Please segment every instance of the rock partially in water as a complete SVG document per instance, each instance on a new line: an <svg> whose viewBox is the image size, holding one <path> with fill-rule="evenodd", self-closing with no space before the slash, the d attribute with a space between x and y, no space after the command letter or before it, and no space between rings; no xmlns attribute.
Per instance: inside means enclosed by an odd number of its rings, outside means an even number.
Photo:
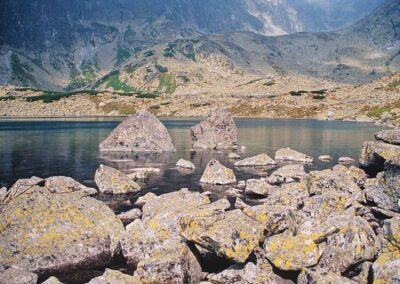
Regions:
<svg viewBox="0 0 400 284"><path fill-rule="evenodd" d="M236 178L232 170L226 167L216 160L211 160L208 164L200 180L200 183L210 184L217 185L223 185L232 184L236 183Z"/></svg>
<svg viewBox="0 0 400 284"><path fill-rule="evenodd" d="M86 196L80 191L59 194L50 192L46 187L34 186L5 204L0 211L0 247L5 248L0 250L0 266L16 266L28 271L40 274L50 274L65 273L107 265L115 254L119 252L119 243L120 237L124 230L122 223L112 211L104 203Z"/></svg>
<svg viewBox="0 0 400 284"><path fill-rule="evenodd" d="M234 211L221 212L211 216L189 216L180 218L179 223L179 229L180 233L184 238L220 255L239 263L244 263L247 259L253 250L258 244L262 233L260 224L247 216L240 210L232 210Z"/></svg>
<svg viewBox="0 0 400 284"><path fill-rule="evenodd" d="M330 283L335 284L333 283L348 284L355 284L358 283L348 278L344 277L339 274L332 272L328 270L321 270L303 269L297 279L297 283L300 284L321 283Z"/></svg>
<svg viewBox="0 0 400 284"><path fill-rule="evenodd" d="M53 176L55 177L50 177L45 180L45 187L47 187L51 193L68 193L76 191L81 191L87 194L88 195L95 195L97 194L97 190L92 188L89 188L81 184L73 179L69 177L61 176Z"/></svg>
<svg viewBox="0 0 400 284"><path fill-rule="evenodd" d="M141 207L143 207L147 202L156 198L158 197L154 194L155 193L150 192L146 194L145 195L140 197L135 201L134 205Z"/></svg>
<svg viewBox="0 0 400 284"><path fill-rule="evenodd" d="M386 161L393 159L400 156L400 146L393 145L380 142L364 142L361 152L359 162L362 167L371 172L376 173L384 170L384 165Z"/></svg>
<svg viewBox="0 0 400 284"><path fill-rule="evenodd" d="M400 145L400 129L393 129L389 130L384 130L377 133L375 133L375 138L378 140L391 144L396 145Z"/></svg>
<svg viewBox="0 0 400 284"><path fill-rule="evenodd" d="M339 163L348 164L354 163L356 161L352 158L348 157L340 157L338 160Z"/></svg>
<svg viewBox="0 0 400 284"><path fill-rule="evenodd" d="M176 164L177 167L185 169L189 169L193 170L195 169L195 165L190 161L182 159L180 159Z"/></svg>
<svg viewBox="0 0 400 284"><path fill-rule="evenodd" d="M320 157L319 155L319 160L326 162L333 160L331 159L333 158L329 155L321 155Z"/></svg>
<svg viewBox="0 0 400 284"><path fill-rule="evenodd" d="M126 212L124 212L119 214L118 217L123 223L128 223L132 222L137 219L140 219L142 215L142 213L140 209L135 208L130 210Z"/></svg>
<svg viewBox="0 0 400 284"><path fill-rule="evenodd" d="M34 273L30 272L20 269L15 268L11 268L1 272L0 273L0 284L36 284L38 280L38 275Z"/></svg>
<svg viewBox="0 0 400 284"><path fill-rule="evenodd" d="M101 193L110 194L126 194L139 192L142 188L140 186L125 174L118 170L104 165L100 165L95 174L95 181Z"/></svg>
<svg viewBox="0 0 400 284"><path fill-rule="evenodd" d="M127 175L127 176L136 181L139 180L145 180L149 179L150 175L159 175L161 170L158 168L134 168L136 169L132 169L133 173Z"/></svg>
<svg viewBox="0 0 400 284"><path fill-rule="evenodd" d="M142 153L144 152L151 153L174 152L175 150L172 140L165 126L152 114L146 110L142 110L127 118L115 129L109 135L99 146L100 151L125 152L133 152Z"/></svg>
<svg viewBox="0 0 400 284"><path fill-rule="evenodd" d="M237 144L237 128L235 124L232 116L228 109L217 109L212 111L207 119L199 124L194 126L191 128L192 146L194 148L212 149L219 148L234 148Z"/></svg>
<svg viewBox="0 0 400 284"><path fill-rule="evenodd" d="M264 153L251 157L247 158L243 160L235 162L235 164L233 164L237 167L246 167L261 166L276 165L276 162L270 157L266 154Z"/></svg>
<svg viewBox="0 0 400 284"><path fill-rule="evenodd" d="M235 153L229 153L228 158L233 160L238 159L242 158L241 157L239 154Z"/></svg>
<svg viewBox="0 0 400 284"><path fill-rule="evenodd" d="M291 164L293 165L286 165L280 168L271 174L271 176L267 178L267 181L271 184L278 184L296 182L300 181L306 174L303 165L295 164Z"/></svg>
<svg viewBox="0 0 400 284"><path fill-rule="evenodd" d="M311 163L313 162L313 158L307 155L289 148L283 148L278 150L275 154L275 160L286 161L296 162L305 163Z"/></svg>
<svg viewBox="0 0 400 284"><path fill-rule="evenodd" d="M116 270L106 269L105 273L101 276L95 278L91 280L88 284L138 284L142 284L139 277L137 276L132 276L127 274L121 273L122 272Z"/></svg>

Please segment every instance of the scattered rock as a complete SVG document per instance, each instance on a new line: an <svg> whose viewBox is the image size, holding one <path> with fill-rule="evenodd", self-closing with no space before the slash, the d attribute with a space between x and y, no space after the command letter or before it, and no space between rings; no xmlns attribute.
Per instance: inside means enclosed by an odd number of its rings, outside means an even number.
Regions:
<svg viewBox="0 0 400 284"><path fill-rule="evenodd" d="M76 191L81 191L87 194L88 195L95 195L97 194L97 190L92 188L89 188L81 184L73 179L69 177L59 176L53 176L55 177L50 177L45 180L45 187L47 187L51 193L68 193Z"/></svg>
<svg viewBox="0 0 400 284"><path fill-rule="evenodd" d="M357 282L330 271L322 270L316 270L316 271L309 269L303 269L297 279L297 283L300 284L321 283L331 283L352 284L356 284Z"/></svg>
<svg viewBox="0 0 400 284"><path fill-rule="evenodd" d="M389 130L384 130L379 132L375 134L375 138L378 140L391 144L396 145L400 145L400 129L393 129Z"/></svg>
<svg viewBox="0 0 400 284"><path fill-rule="evenodd" d="M263 178L260 179L253 179L247 180L246 184L245 193L248 195L254 195L267 196L272 192L270 191L279 190L278 188L270 184Z"/></svg>
<svg viewBox="0 0 400 284"><path fill-rule="evenodd" d="M281 148L283 149L279 149L275 154L275 160L287 161L296 162L307 163L311 163L313 162L313 158L302 153L291 149L289 148Z"/></svg>
<svg viewBox="0 0 400 284"><path fill-rule="evenodd" d="M261 225L247 216L240 210L227 211L229 212L220 213L210 216L190 216L180 218L179 223L180 234L186 239L212 251L219 255L239 263L244 263L252 251L258 244L261 233Z"/></svg>
<svg viewBox="0 0 400 284"><path fill-rule="evenodd" d="M135 193L141 190L140 186L125 174L118 170L104 165L100 165L95 174L95 181L101 193L112 194L124 194Z"/></svg>
<svg viewBox="0 0 400 284"><path fill-rule="evenodd" d="M243 160L235 162L234 166L239 167L258 166L265 166L272 165L276 165L276 162L266 154L259 154L259 155L247 158Z"/></svg>
<svg viewBox="0 0 400 284"><path fill-rule="evenodd" d="M0 266L17 266L22 269L40 274L48 274L65 273L105 265L109 263L114 255L119 252L119 240L124 229L121 222L108 206L102 202L86 196L79 191L60 194L52 193L45 187L34 186L4 205L0 211L0 247L5 248L0 250Z"/></svg>
<svg viewBox="0 0 400 284"><path fill-rule="evenodd" d="M319 160L324 161L328 161L332 160L332 157L329 155L321 155L320 157L319 155Z"/></svg>
<svg viewBox="0 0 400 284"><path fill-rule="evenodd" d="M234 159L232 160L238 159L242 158L241 157L239 154L235 153L229 153L229 159Z"/></svg>
<svg viewBox="0 0 400 284"><path fill-rule="evenodd" d="M233 184L236 183L236 178L232 170L222 165L219 161L215 160L211 160L208 164L200 180L200 183L219 185Z"/></svg>
<svg viewBox="0 0 400 284"><path fill-rule="evenodd" d="M115 129L109 135L99 146L100 151L125 152L149 152L153 153L170 152L174 152L175 150L172 140L165 126L152 114L146 110L142 110L127 118Z"/></svg>
<svg viewBox="0 0 400 284"><path fill-rule="evenodd" d="M272 262L273 265L280 269L285 271L296 270L300 270L317 264L322 252L314 241L316 236L299 234L295 236L293 236L284 233L270 237L264 242L264 247L268 260Z"/></svg>
<svg viewBox="0 0 400 284"><path fill-rule="evenodd" d="M145 195L138 198L134 204L134 205L142 207L149 201L154 199L158 197L154 194L155 193L150 192L146 194Z"/></svg>
<svg viewBox="0 0 400 284"><path fill-rule="evenodd" d="M393 145L380 142L364 142L361 152L359 162L362 167L368 170L376 173L384 170L384 165L385 161L390 160L399 156L400 156L400 146Z"/></svg>
<svg viewBox="0 0 400 284"><path fill-rule="evenodd" d="M356 161L352 158L348 157L340 157L338 160L339 163L348 164L353 163Z"/></svg>
<svg viewBox="0 0 400 284"><path fill-rule="evenodd" d="M23 270L21 269L11 268L4 271L5 272L0 272L0 284L36 284L38 280L38 275L34 273Z"/></svg>
<svg viewBox="0 0 400 284"><path fill-rule="evenodd" d="M133 173L126 175L130 178L136 181L137 180L147 180L152 174L156 175L160 174L160 169L158 168L134 168L136 169L132 169Z"/></svg>
<svg viewBox="0 0 400 284"><path fill-rule="evenodd" d="M194 170L195 169L195 165L190 161L182 159L180 159L176 164L177 167L186 169L190 169Z"/></svg>
<svg viewBox="0 0 400 284"><path fill-rule="evenodd" d="M279 184L286 183L297 182L306 175L303 165L295 164L291 164L293 165L286 165L280 168L271 174L271 176L267 178L267 181L271 184Z"/></svg>
<svg viewBox="0 0 400 284"><path fill-rule="evenodd" d="M142 215L142 212L140 211L141 210L136 208L131 210L130 210L126 212L119 214L118 217L123 223L128 223L132 222L137 219L140 219Z"/></svg>
<svg viewBox="0 0 400 284"><path fill-rule="evenodd" d="M122 273L119 271L108 269L106 269L105 273L101 276L93 279L87 284L118 284L116 283L124 284L122 283L131 284L142 284L139 277L137 276L133 276L126 274Z"/></svg>
<svg viewBox="0 0 400 284"><path fill-rule="evenodd" d="M207 119L199 124L191 128L192 146L194 148L203 148L207 149L222 148L231 148L237 145L237 128L231 115L228 109L217 109L212 111Z"/></svg>

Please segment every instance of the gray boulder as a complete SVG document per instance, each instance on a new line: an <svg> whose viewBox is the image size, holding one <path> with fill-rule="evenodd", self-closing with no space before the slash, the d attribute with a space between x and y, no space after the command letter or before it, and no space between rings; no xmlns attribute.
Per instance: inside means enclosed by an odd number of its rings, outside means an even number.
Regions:
<svg viewBox="0 0 400 284"><path fill-rule="evenodd" d="M234 166L235 165L237 167L246 167L261 166L276 165L277 163L270 157L266 154L264 153L255 156L244 159L240 161L235 162Z"/></svg>
<svg viewBox="0 0 400 284"><path fill-rule="evenodd" d="M400 145L400 129L394 129L390 130L384 130L379 132L375 134L375 138L378 140L391 144L396 145Z"/></svg>
<svg viewBox="0 0 400 284"><path fill-rule="evenodd" d="M195 165L190 161L182 159L180 159L176 164L177 167L180 168L193 170L195 169Z"/></svg>
<svg viewBox="0 0 400 284"><path fill-rule="evenodd" d="M95 181L101 193L112 194L126 194L139 192L142 188L140 186L125 174L118 170L104 165L100 165L95 174Z"/></svg>
<svg viewBox="0 0 400 284"><path fill-rule="evenodd" d="M192 146L194 148L212 149L219 148L231 148L237 146L237 128L235 124L232 116L228 109L217 109L212 111L207 119L196 125L191 128Z"/></svg>
<svg viewBox="0 0 400 284"><path fill-rule="evenodd" d="M226 167L216 160L211 160L208 164L200 180L200 183L208 184L221 185L233 184L236 183L236 178L232 170Z"/></svg>
<svg viewBox="0 0 400 284"><path fill-rule="evenodd" d="M88 284L125 284L123 283L130 284L142 284L139 277L137 276L132 276L127 274L121 273L122 272L116 270L106 269L105 273L101 276L95 278L91 280Z"/></svg>
<svg viewBox="0 0 400 284"><path fill-rule="evenodd" d="M307 163L311 163L313 162L313 158L307 155L292 149L288 148L283 148L278 150L275 154L275 160L286 161L294 162Z"/></svg>
<svg viewBox="0 0 400 284"><path fill-rule="evenodd" d="M59 176L53 176L55 177L50 177L45 180L45 187L47 187L51 193L68 193L76 191L81 191L87 193L87 195L93 195L97 194L97 190L92 188L89 188L81 184L73 179L69 177Z"/></svg>
<svg viewBox="0 0 400 284"><path fill-rule="evenodd" d="M38 280L38 275L34 273L22 270L22 269L11 268L4 271L5 272L0 272L0 284L36 284Z"/></svg>
<svg viewBox="0 0 400 284"><path fill-rule="evenodd" d="M115 129L109 135L99 146L100 151L123 152L144 152L151 153L174 152L175 150L172 140L165 126L152 114L146 110L142 110L127 118Z"/></svg>
<svg viewBox="0 0 400 284"><path fill-rule="evenodd" d="M387 161L400 156L400 146L393 145L380 142L364 142L361 152L359 160L360 165L364 168L375 172L379 172L384 170L384 163Z"/></svg>

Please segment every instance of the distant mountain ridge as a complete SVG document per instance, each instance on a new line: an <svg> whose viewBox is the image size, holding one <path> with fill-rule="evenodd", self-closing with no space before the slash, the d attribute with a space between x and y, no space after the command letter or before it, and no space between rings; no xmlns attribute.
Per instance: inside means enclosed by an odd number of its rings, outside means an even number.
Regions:
<svg viewBox="0 0 400 284"><path fill-rule="evenodd" d="M383 0L320 1L312 0L206 0L202 1L188 0L107 0L73 0L69 1L53 0L31 0L21 5L21 0L1 0L0 19L0 84L8 83L53 90L73 90L95 85L112 71L128 69L135 70L148 65L156 66L160 62L170 59L167 64L183 64L177 53L199 58L188 63L204 64L209 69L216 64L222 64L227 75L231 71L278 75L298 73L303 69L311 76L348 83L355 83L376 78L396 69L398 57L395 53L399 39L398 24L399 1L389 0L363 21L336 33L297 34L280 37L264 37L263 35L274 35L305 31L322 31L340 28L366 14ZM352 68L352 59L360 65L370 64L368 68ZM142 82L143 77L134 84L147 89L153 89ZM325 59L333 61L326 68L317 62ZM341 7L348 7L348 11L340 14L334 12ZM357 44L352 42L355 37L361 41ZM247 46L241 40L250 40ZM304 53L312 53L303 59ZM251 51L255 47L262 50ZM247 63L242 58L248 58Z"/></svg>

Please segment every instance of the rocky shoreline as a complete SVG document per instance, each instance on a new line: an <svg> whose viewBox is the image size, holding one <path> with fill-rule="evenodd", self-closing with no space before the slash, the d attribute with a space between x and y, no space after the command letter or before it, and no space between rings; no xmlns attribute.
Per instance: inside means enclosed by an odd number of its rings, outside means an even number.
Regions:
<svg viewBox="0 0 400 284"><path fill-rule="evenodd" d="M18 180L10 189L0 189L0 283L89 283L93 284L114 283L299 283L399 283L400 254L400 130L385 130L376 134L377 141L365 142L361 149L360 162L362 169L345 164L351 161L345 157L340 160L344 163L327 170L306 172L303 165L314 162L312 157L289 148L279 149L272 157L265 153L252 157L241 157L236 153L240 148L231 114L226 110L214 110L206 120L191 129L193 151L209 151L215 149L228 149L234 159L236 167L250 169L261 165L275 166L277 161L285 161L286 165L277 169L271 175L244 181L237 180L232 170L215 160L209 161L200 180L206 187L223 189L232 199L210 200L210 191L194 192L186 188L158 196L153 193L142 194L139 181L154 173L158 169L140 169L128 176L117 170L101 164L95 174L96 188L89 188L68 177L33 178ZM101 151L115 150L131 152L155 152L174 151L172 140L156 117L146 111L141 111L120 124L100 146ZM121 197L130 209L118 214L98 198L99 194ZM190 161L178 160L177 170L191 171L195 167Z"/></svg>

